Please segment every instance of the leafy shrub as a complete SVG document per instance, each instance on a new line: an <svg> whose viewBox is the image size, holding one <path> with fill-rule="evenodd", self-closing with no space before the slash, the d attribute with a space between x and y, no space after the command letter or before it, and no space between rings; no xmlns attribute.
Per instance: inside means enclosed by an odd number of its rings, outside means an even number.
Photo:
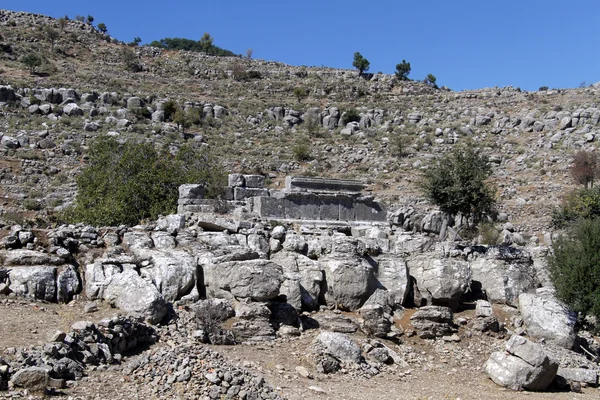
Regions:
<svg viewBox="0 0 600 400"><path fill-rule="evenodd" d="M489 214L493 211L495 203L493 187L486 182L492 172L488 157L480 153L478 149L471 146L458 146L426 169L419 184L424 196L439 207L441 211L454 215L460 213L468 218L472 216L477 221L484 215Z"/></svg>
<svg viewBox="0 0 600 400"><path fill-rule="evenodd" d="M549 257L549 262L551 278L556 290L557 297L563 301L573 310L582 314L600 317L600 219L594 218L592 219L581 219L571 228L567 236L562 236L553 242L553 252Z"/></svg>
<svg viewBox="0 0 600 400"><path fill-rule="evenodd" d="M396 134L392 139L390 143L390 153L394 156L400 158L404 157L408 154L408 150L412 143L412 138L405 134Z"/></svg>
<svg viewBox="0 0 600 400"><path fill-rule="evenodd" d="M294 96L296 97L299 103L306 97L307 97L308 94L305 88L300 86L296 86L293 91Z"/></svg>
<svg viewBox="0 0 600 400"><path fill-rule="evenodd" d="M349 123L350 122L359 122L361 118L358 111L356 109L352 108L348 110L342 115L342 124L345 125Z"/></svg>
<svg viewBox="0 0 600 400"><path fill-rule="evenodd" d="M165 149L157 151L151 143L126 142L120 143L111 137L102 137L93 143L89 151L89 163L77 179L78 191L74 207L70 209L66 216L67 220L74 222L83 222L95 225L106 225L135 224L146 218L155 218L160 214L167 214L175 211L178 197L178 188L181 184L188 183L207 182L207 197L218 197L224 185L224 177L217 163L207 153L200 153L188 146L182 146L174 157Z"/></svg>
<svg viewBox="0 0 600 400"><path fill-rule="evenodd" d="M501 232L491 223L486 223L481 224L478 228L479 238L480 243L488 245L500 245L502 241Z"/></svg>
<svg viewBox="0 0 600 400"><path fill-rule="evenodd" d="M169 50L179 50L200 52L215 56L236 56L236 54L228 50L218 47L213 44L213 38L206 32L199 41L183 38L165 38L158 41L154 41L149 44L149 46L157 47Z"/></svg>
<svg viewBox="0 0 600 400"><path fill-rule="evenodd" d="M42 63L42 59L36 54L34 53L30 53L20 58L20 62L29 69L30 73L33 74L35 73L37 67L39 67Z"/></svg>
<svg viewBox="0 0 600 400"><path fill-rule="evenodd" d="M537 90L542 91L546 91L548 90L548 86L542 86Z"/></svg>
<svg viewBox="0 0 600 400"><path fill-rule="evenodd" d="M172 118L177 110L178 109L178 105L176 101L174 100L167 100L167 101L163 103L162 107L164 114L165 120L168 121L172 120Z"/></svg>
<svg viewBox="0 0 600 400"><path fill-rule="evenodd" d="M42 206L40 202L34 199L25 199L23 202L23 207L28 210L37 211L41 210Z"/></svg>
<svg viewBox="0 0 600 400"><path fill-rule="evenodd" d="M600 217L600 188L583 188L585 189L574 190L564 197L560 206L553 210L552 219L553 224L557 227L564 227L570 223L577 221L579 219L587 219L596 217Z"/></svg>
<svg viewBox="0 0 600 400"><path fill-rule="evenodd" d="M298 143L292 148L292 152L294 156L295 159L299 161L307 161L311 159L310 148L307 144L303 143Z"/></svg>

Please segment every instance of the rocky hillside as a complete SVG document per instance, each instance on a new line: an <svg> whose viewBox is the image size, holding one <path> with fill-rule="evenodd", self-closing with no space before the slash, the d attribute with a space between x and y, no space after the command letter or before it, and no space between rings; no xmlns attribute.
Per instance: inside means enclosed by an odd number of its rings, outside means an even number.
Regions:
<svg viewBox="0 0 600 400"><path fill-rule="evenodd" d="M600 369L600 339L592 333L593 321L581 319L557 299L548 275L547 256L552 236L550 213L562 196L574 187L569 170L574 151L595 148L600 122L599 87L531 92L510 87L458 92L380 74L361 76L356 71L289 66L279 63L125 45L80 21L60 21L38 15L0 11L0 195L0 316L0 395L22 398L61 392L76 398L179 398L300 399L315 395L333 398L397 398L397 392L433 398L518 398L491 382L514 390L583 392L582 398L597 398ZM103 227L58 224L58 214L74 201L77 176L89 159L89 145L102 136L148 142L175 152L185 143L218 157L229 175L221 200L204 199L206 189L201 182L179 186L178 213L134 226ZM421 171L442 154L463 143L475 146L490 157L500 210L491 230L498 232L500 245L457 240L457 227L462 225L426 202L417 187Z"/></svg>
<svg viewBox="0 0 600 400"><path fill-rule="evenodd" d="M1 84L7 85L0 90L2 150L1 173L4 224L39 217L47 221L52 213L74 199L74 178L84 161L87 147L96 136L110 134L178 146L183 142L174 123L163 122L162 104L171 98L192 111L196 123L187 130L185 137L224 159L225 168L232 172L258 172L268 175L274 188L286 173L360 179L369 184L369 189L390 204L427 208L415 186L420 171L430 159L449 150L454 144L469 141L481 147L495 162L494 177L500 206L522 236L542 238L549 228L549 211L572 186L568 171L573 151L583 148L594 148L600 115L597 87L526 92L511 87L459 92L435 89L418 82L400 82L383 73L361 78L356 71L306 67L294 67L275 62L206 56L196 53L169 51L148 47L129 47L78 21L68 21L62 28L56 20L38 15L0 11L2 31L0 59ZM44 59L34 75L18 60L31 52ZM345 123L347 114L358 111L356 122ZM48 40L47 26L57 33L55 41Z"/></svg>

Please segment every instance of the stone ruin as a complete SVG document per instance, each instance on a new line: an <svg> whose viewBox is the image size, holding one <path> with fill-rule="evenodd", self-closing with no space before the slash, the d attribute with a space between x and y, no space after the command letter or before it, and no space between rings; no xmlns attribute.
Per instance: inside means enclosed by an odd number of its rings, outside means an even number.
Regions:
<svg viewBox="0 0 600 400"><path fill-rule="evenodd" d="M265 188L265 177L261 175L230 174L224 197L230 211L245 206L247 211L261 219L288 222L300 221L304 223L341 224L351 226L366 224L387 223L387 212L385 206L375 201L374 197L362 193L364 186L361 181L295 176L287 176L283 190ZM204 198L205 192L204 186L200 184L189 184L180 186L178 212L182 214L186 212L201 213L214 213L218 202Z"/></svg>

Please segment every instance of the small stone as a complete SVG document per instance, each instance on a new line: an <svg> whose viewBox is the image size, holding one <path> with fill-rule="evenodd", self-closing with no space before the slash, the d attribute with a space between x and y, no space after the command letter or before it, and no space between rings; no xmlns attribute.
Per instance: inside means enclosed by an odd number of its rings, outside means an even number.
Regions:
<svg viewBox="0 0 600 400"><path fill-rule="evenodd" d="M304 367L302 366L298 366L294 368L296 369L295 370L298 374L299 375L305 378L311 379L313 378L312 374Z"/></svg>
<svg viewBox="0 0 600 400"><path fill-rule="evenodd" d="M328 393L325 390L320 387L316 386L310 386L308 389L318 393L324 393L322 394Z"/></svg>
<svg viewBox="0 0 600 400"><path fill-rule="evenodd" d="M85 304L84 308L84 312L87 313L92 313L98 311L98 306L96 302L89 302Z"/></svg>
<svg viewBox="0 0 600 400"><path fill-rule="evenodd" d="M49 336L48 340L51 342L63 342L66 336L66 333L62 331L58 330L57 330Z"/></svg>
<svg viewBox="0 0 600 400"><path fill-rule="evenodd" d="M448 336L444 336L442 339L446 342L460 342L461 340L461 338L456 334L455 334Z"/></svg>

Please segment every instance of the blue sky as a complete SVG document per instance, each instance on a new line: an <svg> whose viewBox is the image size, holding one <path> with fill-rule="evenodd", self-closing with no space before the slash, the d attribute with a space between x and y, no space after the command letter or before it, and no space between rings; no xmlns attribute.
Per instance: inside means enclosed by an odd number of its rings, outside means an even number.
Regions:
<svg viewBox="0 0 600 400"><path fill-rule="evenodd" d="M252 47L254 57L297 65L351 68L353 53L358 51L371 62L370 72L393 73L396 64L405 59L412 64L411 79L422 79L429 73L434 73L439 84L458 90L510 85L528 90L535 90L544 85L553 88L578 87L584 80L588 84L600 81L600 28L600 0L519 0L440 0L402 1L307 0L294 2L277 0L186 1L170 0L120 1L2 0L0 8L46 14L57 18L66 14L73 18L77 15L93 15L96 23L104 22L112 36L124 41L130 41L137 36L145 43L166 37L183 37L198 40L205 31L214 36L214 44L240 54Z"/></svg>

